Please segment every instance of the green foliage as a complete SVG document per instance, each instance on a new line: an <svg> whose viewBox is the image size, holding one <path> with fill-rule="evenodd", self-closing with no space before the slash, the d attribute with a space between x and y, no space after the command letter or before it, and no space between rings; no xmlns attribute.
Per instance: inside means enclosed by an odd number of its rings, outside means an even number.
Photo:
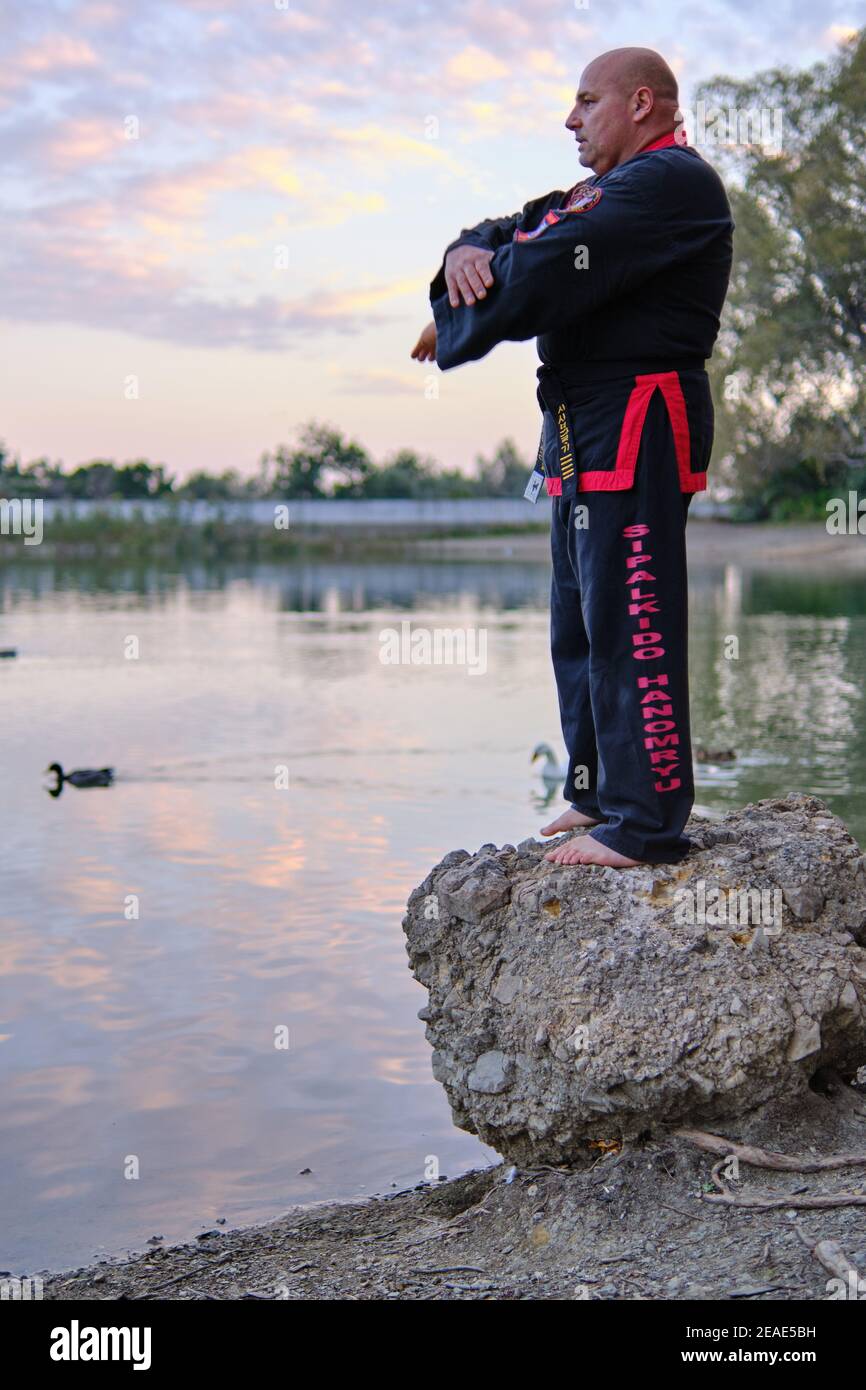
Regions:
<svg viewBox="0 0 866 1390"><path fill-rule="evenodd" d="M312 422L302 428L299 446L292 450L281 444L272 454L264 454L260 467L260 474L266 490L265 495L290 499L324 497L337 485L344 496L363 495L362 489L365 480L374 467L366 450L356 442L346 440L340 432L329 426Z"/></svg>
<svg viewBox="0 0 866 1390"><path fill-rule="evenodd" d="M414 451L405 449L399 451L382 465L369 473L360 485L354 488L344 486L335 488L334 496L358 496L368 498L392 498L425 499L465 497L477 495L477 490L472 480L457 470L441 470L433 459L419 457Z"/></svg>
<svg viewBox="0 0 866 1390"><path fill-rule="evenodd" d="M200 469L179 486L162 465L152 465L142 460L119 467L110 461L95 460L66 473L61 466L40 459L24 467L9 457L0 441L0 495L9 497L78 498L91 500L169 498L216 501L249 498L290 500L304 498L399 498L422 499L502 496L521 497L528 469L511 440L501 442L489 463L479 458L477 479L456 469L444 470L433 460L404 448L380 465L375 464L364 447L331 426L312 421L302 427L297 446L280 445L262 455L255 475L245 478L232 468L216 475Z"/></svg>
<svg viewBox="0 0 866 1390"><path fill-rule="evenodd" d="M111 462L98 460L78 467L70 473L64 472L61 464L51 464L45 459L36 460L23 468L18 460L10 460L0 444L0 495L14 497L69 498L95 500L114 498L143 499L172 495L174 482L162 464L153 465L143 459L120 467Z"/></svg>
<svg viewBox="0 0 866 1390"><path fill-rule="evenodd" d="M67 478L60 464L53 465L43 458L35 461L23 468L19 460L10 458L4 445L0 444L0 495L23 498L30 497L47 497L64 495L64 489Z"/></svg>
<svg viewBox="0 0 866 1390"><path fill-rule="evenodd" d="M781 151L750 144L721 157L737 181L730 192L736 227L733 276L717 351L711 367L717 403L717 456L723 455L722 472L748 514L780 516L817 513L828 488L850 485L849 471L866 464L866 45L866 31L859 32L828 61L801 72L776 69L743 81L717 77L697 93L710 109L781 111L784 125Z"/></svg>
<svg viewBox="0 0 866 1390"><path fill-rule="evenodd" d="M199 471L193 474L179 487L174 490L174 495L180 499L199 500L228 500L255 495L251 490L253 480L245 480L232 468L220 474L210 474L204 471Z"/></svg>
<svg viewBox="0 0 866 1390"><path fill-rule="evenodd" d="M529 470L526 462L519 454L514 443L510 438L500 442L490 461L479 455L476 462L482 493L487 496L520 497L523 493Z"/></svg>

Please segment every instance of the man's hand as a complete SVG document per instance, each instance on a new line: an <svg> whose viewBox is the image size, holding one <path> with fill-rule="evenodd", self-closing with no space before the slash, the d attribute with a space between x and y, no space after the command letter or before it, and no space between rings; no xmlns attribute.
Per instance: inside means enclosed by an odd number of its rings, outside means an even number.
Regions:
<svg viewBox="0 0 866 1390"><path fill-rule="evenodd" d="M437 338L435 322L431 321L424 329L411 353L411 357L421 362L431 361L435 363Z"/></svg>
<svg viewBox="0 0 866 1390"><path fill-rule="evenodd" d="M477 299L483 299L494 281L489 265L493 255L493 251L470 245L463 245L452 250L445 259L444 272L451 308L459 307L461 294L466 305L473 305Z"/></svg>

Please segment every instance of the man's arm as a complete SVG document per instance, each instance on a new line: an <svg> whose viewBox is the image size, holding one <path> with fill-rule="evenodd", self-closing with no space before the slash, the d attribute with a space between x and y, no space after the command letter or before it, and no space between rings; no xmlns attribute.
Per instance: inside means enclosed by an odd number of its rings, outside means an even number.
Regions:
<svg viewBox="0 0 866 1390"><path fill-rule="evenodd" d="M430 287L437 337L437 361L443 370L485 356L499 341L520 341L568 326L603 304L622 295L664 269L695 254L718 234L723 219L717 207L705 212L690 205L690 190L680 176L671 182L662 161L649 157L601 185L599 200L582 212L566 213L534 238L500 244L490 264L495 286L484 300L471 307L452 308L438 276Z"/></svg>
<svg viewBox="0 0 866 1390"><path fill-rule="evenodd" d="M472 228L462 230L459 236L447 246L444 255L462 245L472 245L493 251L512 240L514 230L522 214L515 214L496 219L487 219Z"/></svg>
<svg viewBox="0 0 866 1390"><path fill-rule="evenodd" d="M527 202L520 211L502 218L484 220L475 227L461 231L460 236L446 248L445 255L460 244L472 244L493 250L512 241L515 230L523 229L526 224L535 225L549 208L563 205L568 193L563 190L557 189Z"/></svg>
<svg viewBox="0 0 866 1390"><path fill-rule="evenodd" d="M473 247L490 253L512 241L515 231L527 225L533 225L551 208L559 205L568 196L566 192L557 189L543 196L529 201L520 212L502 218L485 220L474 227L461 231L460 236L446 247L441 267L431 286L431 296L449 292L452 305L459 303L457 291L463 294L464 302L473 303L475 299L470 295L467 299L467 288L474 289L479 298L484 298L483 290L479 292L479 280L489 288L493 281L482 274L481 267L487 260L485 256L476 263L470 255L463 258L452 258L451 264L447 265L449 254L463 247ZM468 269L471 285L467 287L462 269ZM458 274L452 272L456 262ZM477 273L472 273L473 265Z"/></svg>

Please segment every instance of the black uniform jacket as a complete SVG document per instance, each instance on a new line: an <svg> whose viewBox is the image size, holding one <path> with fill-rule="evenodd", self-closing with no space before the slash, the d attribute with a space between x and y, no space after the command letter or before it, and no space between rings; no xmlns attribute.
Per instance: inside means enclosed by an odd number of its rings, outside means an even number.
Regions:
<svg viewBox="0 0 866 1390"><path fill-rule="evenodd" d="M528 202L520 213L466 229L447 249L469 243L492 250L493 287L472 306L450 307L442 266L429 290L437 331L437 361L442 371L485 356L499 341L539 338L539 402L546 414L542 449L548 492L567 496L579 491L630 488L649 400L658 388L667 404L683 492L704 488L713 432L713 410L704 363L713 351L730 274L733 222L726 193L718 174L696 151L669 134L608 172Z"/></svg>

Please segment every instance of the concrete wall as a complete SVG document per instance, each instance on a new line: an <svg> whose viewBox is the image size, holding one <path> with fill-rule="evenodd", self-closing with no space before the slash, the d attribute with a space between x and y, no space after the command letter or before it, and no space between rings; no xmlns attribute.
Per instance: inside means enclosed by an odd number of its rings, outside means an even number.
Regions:
<svg viewBox="0 0 866 1390"><path fill-rule="evenodd" d="M87 517L98 513L150 522L174 516L191 526L220 518L226 521L273 526L277 507L288 507L289 530L305 530L326 528L393 529L451 528L489 526L516 526L545 521L548 515L546 497L534 507L524 499L498 498L415 501L406 499L325 499L278 501L249 500L235 501L144 501L110 500L105 502L45 500L42 520L47 529L53 517L60 515Z"/></svg>
<svg viewBox="0 0 866 1390"><path fill-rule="evenodd" d="M63 500L45 500L42 523L49 528L52 517L60 515L91 516L98 513L150 522L174 516L190 526L221 518L226 521L273 526L277 507L288 506L289 529L304 531L319 529L399 530L476 528L487 526L522 526L548 523L549 499L543 494L535 506L521 498L415 500L401 499L315 499L284 502L255 500L229 501L144 501L110 500L103 502ZM692 503L691 515L723 515L724 509L699 497Z"/></svg>

